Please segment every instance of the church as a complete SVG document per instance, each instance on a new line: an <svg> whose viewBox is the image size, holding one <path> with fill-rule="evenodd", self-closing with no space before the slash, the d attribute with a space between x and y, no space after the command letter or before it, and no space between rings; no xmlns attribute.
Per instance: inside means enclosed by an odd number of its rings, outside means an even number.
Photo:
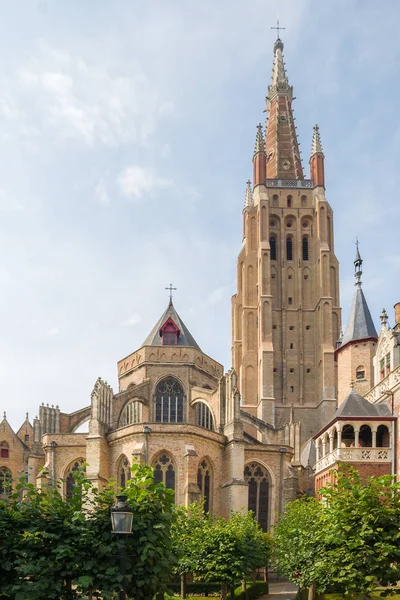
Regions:
<svg viewBox="0 0 400 600"><path fill-rule="evenodd" d="M196 343L196 331L189 331L173 303L172 291L167 307L142 344L117 362L118 388L114 390L103 378L97 378L87 406L69 414L57 406L41 405L32 424L28 416L17 432L12 431L5 415L0 425L0 494L6 498L21 473L37 486L52 485L62 479L64 496L69 497L74 483L72 472L85 462L87 475L100 489L113 477L122 488L129 477L133 460L153 465L156 480L173 489L177 505L203 501L206 512L227 517L231 511L251 509L263 529L268 530L286 503L323 485L332 466L342 460L352 461L371 473L396 472L396 416L400 408L400 303L396 305L396 325L390 329L386 312L382 313L382 332L377 334L361 287L362 261L358 248L355 263L355 295L345 333L341 336L341 312L339 294L339 266L334 250L334 216L325 194L324 157L318 125L313 129L308 179L303 169L292 109L293 92L284 65L282 40L278 37L274 45L272 78L266 97L267 124L257 126L253 159L253 180L246 183L243 214L243 242L237 261L237 288L232 300L232 368L227 371ZM88 432L78 431L88 421Z"/></svg>

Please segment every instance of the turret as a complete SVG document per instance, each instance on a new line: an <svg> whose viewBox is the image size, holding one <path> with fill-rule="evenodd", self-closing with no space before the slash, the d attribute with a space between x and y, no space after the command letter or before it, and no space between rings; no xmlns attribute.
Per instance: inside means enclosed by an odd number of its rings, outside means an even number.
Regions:
<svg viewBox="0 0 400 600"><path fill-rule="evenodd" d="M261 185L265 185L266 181L266 163L265 142L261 123L258 123L257 129L255 147L253 158L253 175L254 187Z"/></svg>
<svg viewBox="0 0 400 600"><path fill-rule="evenodd" d="M310 159L310 177L314 183L314 187L320 186L325 188L324 165L324 156L320 136L318 124L314 126L313 134L312 147Z"/></svg>

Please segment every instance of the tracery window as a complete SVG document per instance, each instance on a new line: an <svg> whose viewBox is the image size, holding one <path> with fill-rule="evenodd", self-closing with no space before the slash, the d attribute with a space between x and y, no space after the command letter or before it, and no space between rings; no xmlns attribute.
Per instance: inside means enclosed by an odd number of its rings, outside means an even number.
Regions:
<svg viewBox="0 0 400 600"><path fill-rule="evenodd" d="M209 513L211 509L212 491L212 469L207 459L204 458L199 464L197 480L198 486L200 490L201 494L201 498L204 504L204 512Z"/></svg>
<svg viewBox="0 0 400 600"><path fill-rule="evenodd" d="M268 474L265 468L258 463L254 462L245 466L244 473L244 478L248 485L248 510L253 512L256 519L263 531L267 531L269 524L268 514L269 512L269 505L270 483Z"/></svg>
<svg viewBox="0 0 400 600"><path fill-rule="evenodd" d="M168 377L159 382L156 389L155 398L155 422L174 423L179 423L183 422L184 399L184 395L182 387L176 379L172 377Z"/></svg>
<svg viewBox="0 0 400 600"><path fill-rule="evenodd" d="M142 422L142 403L136 400L134 400L127 405L125 415L125 421L127 425L136 424Z"/></svg>
<svg viewBox="0 0 400 600"><path fill-rule="evenodd" d="M0 458L3 458L8 459L9 457L9 446L7 442L3 441L0 444Z"/></svg>
<svg viewBox="0 0 400 600"><path fill-rule="evenodd" d="M11 494L12 490L12 475L10 470L6 467L1 467L0 470L0 495L7 495Z"/></svg>
<svg viewBox="0 0 400 600"><path fill-rule="evenodd" d="M271 236L270 239L270 256L271 260L276 260L276 238L275 236Z"/></svg>
<svg viewBox="0 0 400 600"><path fill-rule="evenodd" d="M293 241L291 236L288 236L286 239L286 257L288 261L294 260L293 259Z"/></svg>
<svg viewBox="0 0 400 600"><path fill-rule="evenodd" d="M213 431L213 417L210 408L206 404L202 402L198 402L196 405L196 422L199 426L207 429Z"/></svg>
<svg viewBox="0 0 400 600"><path fill-rule="evenodd" d="M162 453L153 461L154 475L154 479L155 483L163 483L165 487L171 489L175 491L175 470L172 458L168 453Z"/></svg>
<svg viewBox="0 0 400 600"><path fill-rule="evenodd" d="M66 486L66 498L72 498L74 489L77 484L75 479L73 473L77 471L83 463L84 461L83 459L79 459L72 463L67 470L67 474L65 478Z"/></svg>
<svg viewBox="0 0 400 600"><path fill-rule="evenodd" d="M125 488L126 484L126 483L131 477L131 472L129 462L125 455L120 459L118 468L117 477L118 484L121 488Z"/></svg>

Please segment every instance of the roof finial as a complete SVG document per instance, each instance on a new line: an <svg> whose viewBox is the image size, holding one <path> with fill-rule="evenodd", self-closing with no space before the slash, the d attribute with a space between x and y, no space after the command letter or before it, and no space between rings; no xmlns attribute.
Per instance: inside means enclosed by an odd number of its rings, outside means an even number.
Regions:
<svg viewBox="0 0 400 600"><path fill-rule="evenodd" d="M262 127L263 126L260 122L257 126L256 140L255 145L255 149L254 154L256 154L259 152L264 152L265 150L265 145Z"/></svg>
<svg viewBox="0 0 400 600"><path fill-rule="evenodd" d="M245 194L245 208L249 208L253 206L253 197L251 185L251 181L249 179L247 182Z"/></svg>
<svg viewBox="0 0 400 600"><path fill-rule="evenodd" d="M6 411L4 411L3 416L4 419L6 419Z"/></svg>
<svg viewBox="0 0 400 600"><path fill-rule="evenodd" d="M313 129L313 133L312 146L311 155L318 153L323 153L319 130L319 125L315 124Z"/></svg>
<svg viewBox="0 0 400 600"><path fill-rule="evenodd" d="M384 307L380 316L381 324L382 324L382 328L385 327L387 327L388 317L387 313Z"/></svg>
<svg viewBox="0 0 400 600"><path fill-rule="evenodd" d="M355 267L355 271L356 285L361 285L362 267L362 262L363 264L359 250L359 241L357 236L356 239L356 256L354 262Z"/></svg>
<svg viewBox="0 0 400 600"><path fill-rule="evenodd" d="M283 49L283 43L279 35L280 30L284 30L287 28L283 27L280 27L279 22L279 15L277 18L277 26L275 27L271 27L271 29L276 30L277 30L277 39L274 46L274 52L276 52L277 48L280 48L281 52Z"/></svg>
<svg viewBox="0 0 400 600"><path fill-rule="evenodd" d="M170 301L169 303L171 306L173 302L172 301L173 296L172 292L177 290L177 288L172 286L172 283L170 283L170 286L165 288L165 290L169 290Z"/></svg>

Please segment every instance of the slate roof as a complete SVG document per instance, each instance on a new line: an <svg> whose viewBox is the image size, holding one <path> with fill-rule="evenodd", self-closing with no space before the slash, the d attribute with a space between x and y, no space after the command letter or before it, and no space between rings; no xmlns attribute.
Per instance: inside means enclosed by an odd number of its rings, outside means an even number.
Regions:
<svg viewBox="0 0 400 600"><path fill-rule="evenodd" d="M341 417L382 417L391 416L391 412L389 407L386 403L378 404L373 404L357 393L353 390L351 390L347 397L339 407L334 415L334 419Z"/></svg>
<svg viewBox="0 0 400 600"><path fill-rule="evenodd" d="M166 310L157 322L144 342L143 346L162 346L162 338L160 335L160 330L164 323L170 318L172 319L180 331L178 339L178 346L191 346L201 351L201 350L197 343L179 316L174 307L171 300Z"/></svg>
<svg viewBox="0 0 400 600"><path fill-rule="evenodd" d="M361 283L356 283L356 288L354 296L346 329L343 336L341 347L350 342L360 340L371 338L378 338L378 336L364 295L361 287Z"/></svg>

